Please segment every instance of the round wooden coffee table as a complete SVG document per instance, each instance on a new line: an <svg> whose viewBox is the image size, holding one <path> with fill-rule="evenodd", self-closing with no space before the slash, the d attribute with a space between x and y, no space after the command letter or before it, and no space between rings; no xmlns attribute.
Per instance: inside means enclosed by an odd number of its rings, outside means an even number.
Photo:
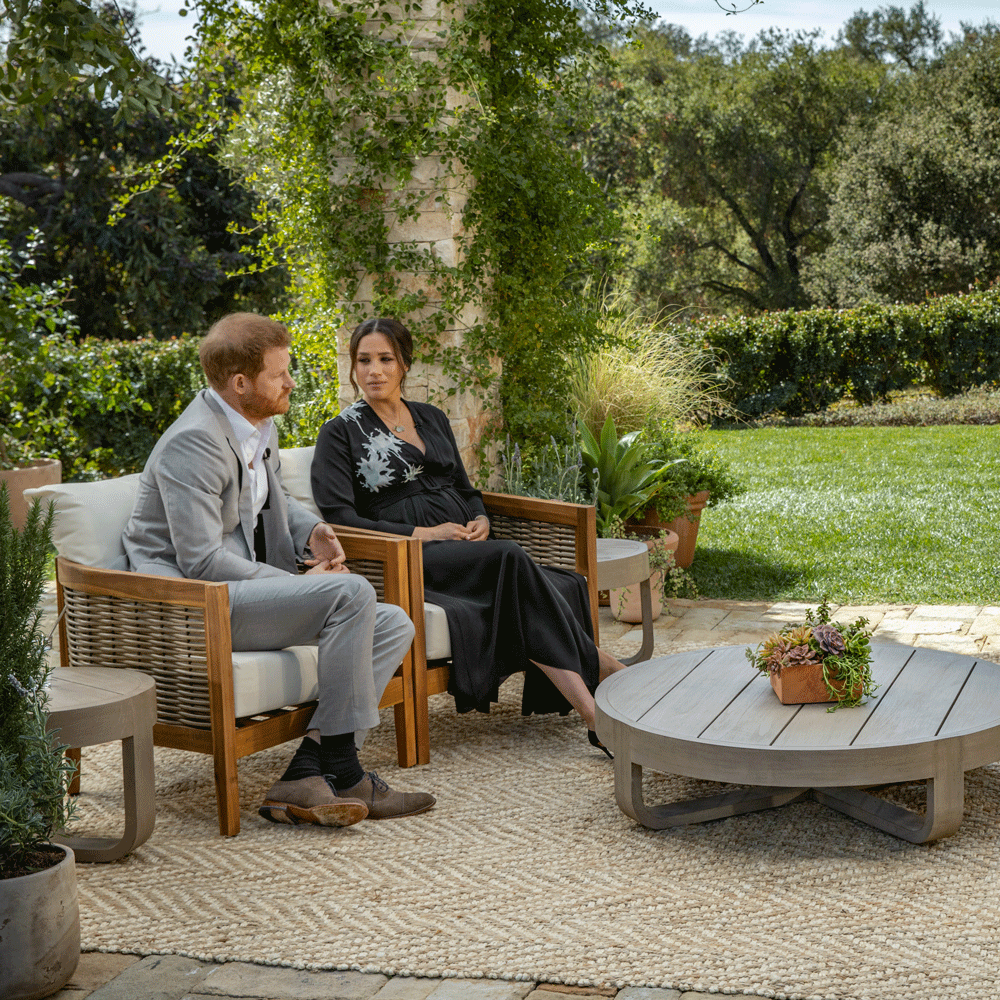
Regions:
<svg viewBox="0 0 1000 1000"><path fill-rule="evenodd" d="M139 671L120 668L81 667L77 668L56 668L51 675L48 707L48 730L56 732L56 741L73 749L121 740L124 784L124 832L120 838L55 836L56 841L72 848L78 861L105 862L120 859L149 838L155 823L155 794L152 734L156 716L156 693L153 678Z"/></svg>
<svg viewBox="0 0 1000 1000"><path fill-rule="evenodd" d="M829 713L826 705L781 705L766 678L748 664L743 646L703 649L650 660L617 673L600 684L596 694L597 735L615 754L615 791L620 809L643 825L656 829L705 821L786 804L809 796L854 818L917 844L954 834L963 816L964 772L1000 759L1000 665L963 655L898 645L873 644L873 676L880 689L865 705ZM642 768L696 778L754 786L696 800L648 807L642 799ZM923 780L928 784L926 816L860 791L860 786Z"/></svg>

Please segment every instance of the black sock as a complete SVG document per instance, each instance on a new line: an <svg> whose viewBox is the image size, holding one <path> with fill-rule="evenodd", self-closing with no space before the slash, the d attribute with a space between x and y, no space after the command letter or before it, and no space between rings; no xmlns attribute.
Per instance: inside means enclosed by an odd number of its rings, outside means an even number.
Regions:
<svg viewBox="0 0 1000 1000"><path fill-rule="evenodd" d="M321 749L319 743L307 736L303 740L290 762L280 780L285 781L291 781L322 774L321 763Z"/></svg>
<svg viewBox="0 0 1000 1000"><path fill-rule="evenodd" d="M360 763L352 732L338 735L321 737L321 762L323 773L334 777L334 787L338 789L350 788L362 780L365 775Z"/></svg>

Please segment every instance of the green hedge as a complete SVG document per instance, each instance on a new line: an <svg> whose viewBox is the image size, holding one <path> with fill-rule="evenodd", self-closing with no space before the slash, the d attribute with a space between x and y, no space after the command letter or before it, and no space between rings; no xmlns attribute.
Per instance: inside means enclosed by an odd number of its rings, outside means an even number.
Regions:
<svg viewBox="0 0 1000 1000"><path fill-rule="evenodd" d="M198 358L198 338L186 337L168 340L113 341L90 339L77 343L61 333L39 339L37 350L25 358L0 354L0 423L5 433L12 434L29 444L29 457L54 456L63 462L63 481L91 480L140 471L158 438L206 382ZM298 385L292 397L294 406L284 419L282 444L291 445L314 443L321 422L336 411L336 376L327 376L321 359L300 355L293 371Z"/></svg>
<svg viewBox="0 0 1000 1000"><path fill-rule="evenodd" d="M776 411L790 416L819 411L848 394L864 406L888 398L889 394L911 385L924 385L947 397L1000 379L1000 286L980 292L932 298L921 304L888 306L867 305L849 310L820 309L771 313L753 317L706 318L688 328L715 357L717 371L729 381L728 398L735 413L752 418Z"/></svg>

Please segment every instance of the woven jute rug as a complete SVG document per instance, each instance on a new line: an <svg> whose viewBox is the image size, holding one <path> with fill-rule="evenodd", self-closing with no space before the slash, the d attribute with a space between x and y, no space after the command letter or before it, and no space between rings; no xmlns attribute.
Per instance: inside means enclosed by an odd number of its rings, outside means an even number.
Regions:
<svg viewBox="0 0 1000 1000"><path fill-rule="evenodd" d="M445 695L432 700L432 760L428 766L402 771L396 767L391 711L363 749L362 760L396 786L435 792L438 806L423 816L335 830L270 825L255 814L261 798L295 748L291 743L240 763L242 831L234 840L219 837L210 760L194 753L156 750L156 829L148 843L117 864L78 865L84 949L141 954L174 953L202 959L438 977L492 977L584 985L636 985L781 997L850 1000L994 1000L1000 987L1000 766L981 768L966 775L966 818L955 837L924 847L908 844L811 802L664 832L647 831L626 818L614 804L612 765L588 745L577 717L520 717L518 681L511 679L494 714L457 716ZM118 745L84 750L84 776L76 832L92 834L120 823L121 779ZM654 774L649 781L649 801L712 794L721 786ZM923 791L909 785L887 793L919 808Z"/></svg>

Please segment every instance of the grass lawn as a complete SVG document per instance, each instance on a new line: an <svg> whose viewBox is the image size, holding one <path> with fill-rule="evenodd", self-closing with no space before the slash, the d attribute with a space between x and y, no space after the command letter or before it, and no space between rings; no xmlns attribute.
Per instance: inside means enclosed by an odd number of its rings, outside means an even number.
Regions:
<svg viewBox="0 0 1000 1000"><path fill-rule="evenodd" d="M814 602L826 595L835 603L943 603L1000 604L1000 426L949 425L924 427L782 427L702 432L699 437L729 463L748 489L744 495L704 511L692 571L702 596L731 599L788 599Z"/></svg>

